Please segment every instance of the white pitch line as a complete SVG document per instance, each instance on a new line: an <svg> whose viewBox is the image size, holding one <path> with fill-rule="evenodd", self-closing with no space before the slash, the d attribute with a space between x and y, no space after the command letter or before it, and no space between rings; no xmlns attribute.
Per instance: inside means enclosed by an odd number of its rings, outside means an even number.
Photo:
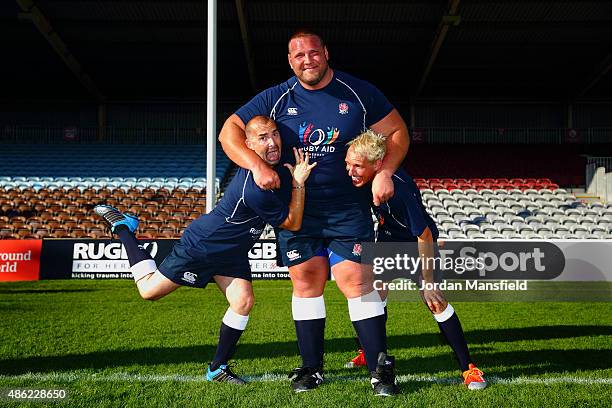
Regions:
<svg viewBox="0 0 612 408"><path fill-rule="evenodd" d="M202 375L197 376L183 375L178 374L172 375L146 374L120 373L105 374L69 373L27 373L18 375L0 375L0 381L24 381L28 380L39 381L72 382L193 382L206 382ZM532 377L525 377L503 378L495 376L488 376L487 380L493 384L515 385L528 384L540 384L544 385L557 384L599 384L612 385L612 378L591 378L570 376L538 378ZM460 379L452 377L431 377L412 375L397 375L397 383L403 383L420 382L425 383L448 384L461 384ZM259 376L243 376L245 380L252 382L284 382L289 380L286 375L267 373ZM367 381L366 377L354 376L332 376L326 376L326 382L347 381Z"/></svg>

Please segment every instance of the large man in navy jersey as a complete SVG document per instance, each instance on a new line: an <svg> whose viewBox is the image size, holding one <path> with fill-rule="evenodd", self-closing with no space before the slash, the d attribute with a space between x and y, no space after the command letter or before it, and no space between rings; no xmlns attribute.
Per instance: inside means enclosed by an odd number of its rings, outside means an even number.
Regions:
<svg viewBox="0 0 612 408"><path fill-rule="evenodd" d="M418 242L418 253L425 259L433 259L435 247L439 232L434 221L428 214L422 201L420 191L410 176L402 169L398 169L393 176L394 196L387 202L373 208L374 212L379 220L377 242ZM454 352L462 372L465 385L472 390L485 388L487 384L481 371L473 364L459 319L452 306L445 298L441 290L435 288L422 290L421 295L437 322L440 330L447 340ZM348 174L356 187L368 186L377 170L382 164L386 148L385 137L368 130L350 142L345 161ZM428 283L434 283L434 270L424 266L418 279L419 286L424 286L421 281ZM386 299L387 295L385 290L380 296Z"/></svg>
<svg viewBox="0 0 612 408"><path fill-rule="evenodd" d="M158 267L147 251L141 246L134 234L138 226L138 219L131 215L122 213L110 206L102 205L95 206L95 212L105 220L112 232L117 234L125 246L134 279L140 294L145 300L156 300L170 293L182 285L203 288L213 279L228 300L229 306L222 321L217 351L206 373L207 380L240 384L245 383L230 370L227 364L248 321L250 311L254 303L248 252L260 235L266 223L290 230L299 230L302 221L305 193L304 184L316 162L309 165L309 155L294 148L295 167L287 164L276 169L287 173L289 180L285 187L290 191L291 198L288 205L278 197L278 191L264 190L255 184L251 171L240 168L227 188L223 197L211 213L200 217L189 225L164 261ZM256 154L271 168L280 162L282 142L276 124L268 116L256 116L246 124L246 146Z"/></svg>
<svg viewBox="0 0 612 408"><path fill-rule="evenodd" d="M402 118L379 90L371 84L328 66L329 53L321 37L311 31L301 30L292 35L288 44L288 62L295 75L287 81L263 91L229 117L224 125L219 138L226 153L238 165L252 170L256 183L262 188L275 188L279 182L279 175L263 164L259 157L244 148L244 124L255 115L268 115L277 121L285 149L296 147L308 152L319 163L306 184L308 198L301 230L295 232L281 231L278 238L284 263L288 266L293 286L292 310L303 366L294 371L292 386L298 392L315 388L322 382L323 338L326 315L323 294L330 266L339 287L348 300L349 314L364 347L368 367L372 373L392 366L386 355L386 337L384 323L384 308L377 293L372 290L373 277L360 272L361 242L373 239L368 195L354 187L344 171L344 158L347 142L369 127L388 136L388 154L373 181L372 192L377 205L393 195L392 175L402 161L408 149L408 133ZM378 381L373 373L374 392L379 396L395 393L394 377L383 373L384 382Z"/></svg>

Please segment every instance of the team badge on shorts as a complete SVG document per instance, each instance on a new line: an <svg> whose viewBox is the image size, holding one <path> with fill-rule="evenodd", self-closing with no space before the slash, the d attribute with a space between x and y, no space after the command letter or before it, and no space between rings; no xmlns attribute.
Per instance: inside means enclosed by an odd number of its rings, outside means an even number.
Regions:
<svg viewBox="0 0 612 408"><path fill-rule="evenodd" d="M185 272L182 278L181 279L187 282L192 284L196 282L197 276L198 275L191 272Z"/></svg>
<svg viewBox="0 0 612 408"><path fill-rule="evenodd" d="M352 252L352 254L356 256L360 256L362 251L362 245L359 243L355 243Z"/></svg>
<svg viewBox="0 0 612 408"><path fill-rule="evenodd" d="M348 113L349 109L349 105L346 103L343 102L339 104L339 114L343 114L343 115Z"/></svg>
<svg viewBox="0 0 612 408"><path fill-rule="evenodd" d="M286 252L287 258L288 256L289 261L293 261L297 259L301 258L301 254L296 250L291 250Z"/></svg>

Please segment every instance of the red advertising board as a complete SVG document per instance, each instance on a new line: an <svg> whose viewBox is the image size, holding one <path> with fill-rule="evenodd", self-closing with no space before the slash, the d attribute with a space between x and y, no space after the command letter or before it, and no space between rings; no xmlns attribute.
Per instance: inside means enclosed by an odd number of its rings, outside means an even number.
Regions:
<svg viewBox="0 0 612 408"><path fill-rule="evenodd" d="M38 280L39 278L41 249L42 245L42 240L0 240L0 281L25 281Z"/></svg>

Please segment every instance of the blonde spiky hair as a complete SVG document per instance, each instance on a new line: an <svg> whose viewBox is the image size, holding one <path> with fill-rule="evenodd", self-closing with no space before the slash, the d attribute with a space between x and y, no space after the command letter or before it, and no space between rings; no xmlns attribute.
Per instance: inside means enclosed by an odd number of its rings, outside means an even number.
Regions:
<svg viewBox="0 0 612 408"><path fill-rule="evenodd" d="M365 158L372 163L378 160L382 160L386 152L386 136L377 133L368 128L367 130L346 144L351 147L352 147L355 153Z"/></svg>

